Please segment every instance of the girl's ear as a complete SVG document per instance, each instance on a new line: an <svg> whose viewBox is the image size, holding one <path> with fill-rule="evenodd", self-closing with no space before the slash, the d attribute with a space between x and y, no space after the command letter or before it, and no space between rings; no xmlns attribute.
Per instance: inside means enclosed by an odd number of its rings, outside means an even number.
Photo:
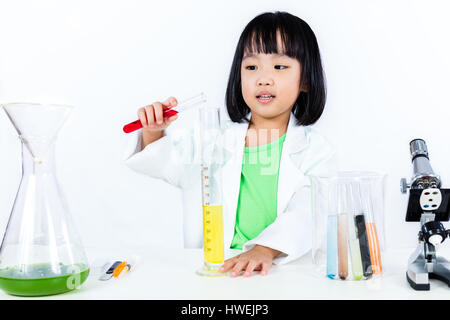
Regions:
<svg viewBox="0 0 450 320"><path fill-rule="evenodd" d="M300 92L308 92L308 90L309 88L307 83L305 82L307 81L303 82L300 84Z"/></svg>

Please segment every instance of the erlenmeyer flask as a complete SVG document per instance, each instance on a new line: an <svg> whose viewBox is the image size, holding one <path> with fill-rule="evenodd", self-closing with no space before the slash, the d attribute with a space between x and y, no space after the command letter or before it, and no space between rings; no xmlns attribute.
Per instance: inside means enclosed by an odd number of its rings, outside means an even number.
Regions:
<svg viewBox="0 0 450 320"><path fill-rule="evenodd" d="M27 103L4 104L3 107L18 133L22 144L22 178L3 239L0 249L0 288L9 294L25 296L35 296L56 294L69 291L79 287L86 279L89 273L88 263L82 245L73 225L65 199L55 175L55 141L58 133L71 111L72 106L31 104Z"/></svg>

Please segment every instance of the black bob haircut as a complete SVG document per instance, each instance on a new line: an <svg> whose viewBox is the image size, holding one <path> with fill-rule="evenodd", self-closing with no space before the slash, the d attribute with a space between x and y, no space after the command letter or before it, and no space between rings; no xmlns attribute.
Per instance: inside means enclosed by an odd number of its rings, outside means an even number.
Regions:
<svg viewBox="0 0 450 320"><path fill-rule="evenodd" d="M277 11L273 13L269 12L259 15L249 22L243 31L238 42L231 69L226 92L226 102L228 114L233 122L239 122L248 121L246 117L250 111L242 96L241 81L241 65L244 53L248 52L269 54L278 53L277 32L280 32L284 54L299 61L301 66L301 76L300 83L307 91L301 91L291 111L297 119L297 125L311 125L319 119L323 112L326 99L326 92L325 77L322 66L318 44L313 31L305 21L289 13Z"/></svg>

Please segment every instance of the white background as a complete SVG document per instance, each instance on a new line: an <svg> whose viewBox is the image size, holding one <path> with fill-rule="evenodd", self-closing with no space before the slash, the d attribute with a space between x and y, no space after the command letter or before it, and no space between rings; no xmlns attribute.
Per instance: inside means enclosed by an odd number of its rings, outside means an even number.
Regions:
<svg viewBox="0 0 450 320"><path fill-rule="evenodd" d="M387 247L410 247L415 245L418 225L404 222L407 197L399 192L399 180L412 174L408 142L414 138L424 138L428 144L432 166L442 177L444 186L450 187L449 111L448 92L450 68L450 21L448 17L450 5L443 1L180 1L0 1L0 102L29 101L73 104L76 108L60 134L57 146L57 171L78 229L86 246L113 246L132 245L178 247L182 246L180 193L177 189L164 183L133 172L124 165L122 157L126 136L121 130L124 124L136 119L138 107L173 96L180 99L202 91L207 93L210 104L223 107L226 85L236 44L245 25L255 16L266 11L287 11L300 17L309 23L318 38L328 83L328 99L324 114L315 127L337 148L341 170L381 170L387 173L385 224ZM0 233L5 229L21 176L20 144L15 131L2 110L0 117Z"/></svg>

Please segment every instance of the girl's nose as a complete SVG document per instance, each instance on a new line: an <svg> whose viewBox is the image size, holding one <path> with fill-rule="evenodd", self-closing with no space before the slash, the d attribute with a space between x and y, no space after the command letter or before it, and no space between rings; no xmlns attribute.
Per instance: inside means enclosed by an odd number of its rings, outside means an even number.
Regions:
<svg viewBox="0 0 450 320"><path fill-rule="evenodd" d="M273 80L271 78L265 77L263 78L258 79L258 86L271 85L273 85Z"/></svg>

